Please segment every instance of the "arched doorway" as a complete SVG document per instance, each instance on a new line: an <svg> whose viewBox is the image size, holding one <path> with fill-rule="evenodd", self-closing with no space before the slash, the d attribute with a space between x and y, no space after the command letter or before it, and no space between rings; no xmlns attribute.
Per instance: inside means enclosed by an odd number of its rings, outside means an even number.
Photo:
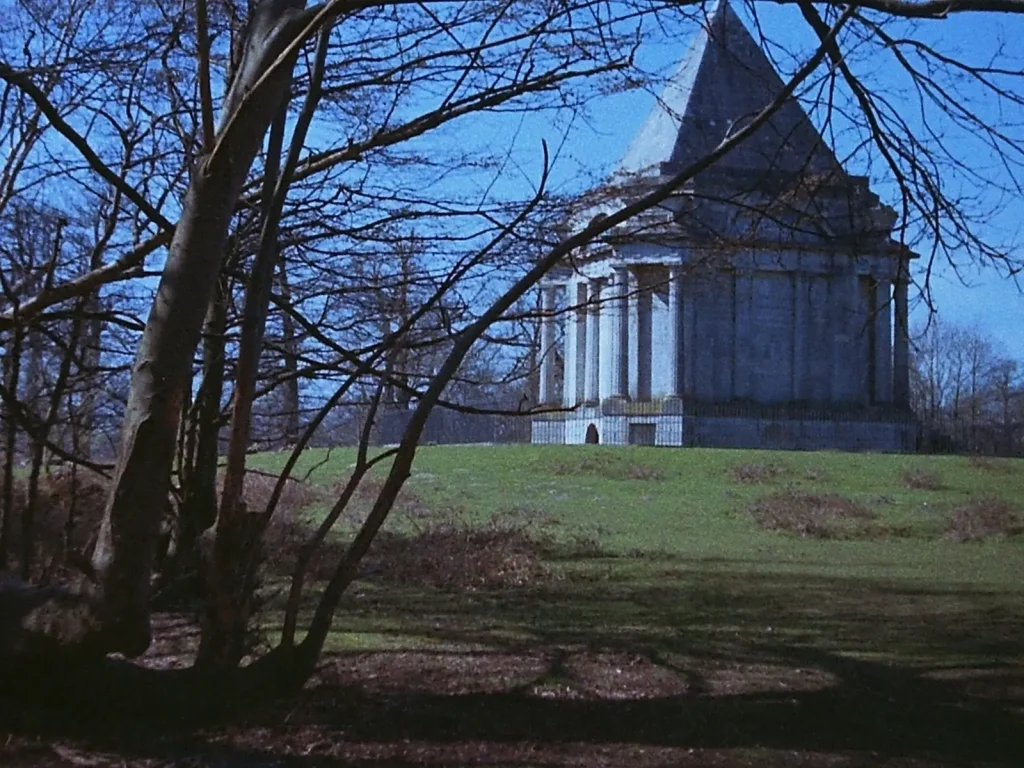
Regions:
<svg viewBox="0 0 1024 768"><path fill-rule="evenodd" d="M596 426L592 423L586 428L585 441L586 444L599 444L599 434Z"/></svg>

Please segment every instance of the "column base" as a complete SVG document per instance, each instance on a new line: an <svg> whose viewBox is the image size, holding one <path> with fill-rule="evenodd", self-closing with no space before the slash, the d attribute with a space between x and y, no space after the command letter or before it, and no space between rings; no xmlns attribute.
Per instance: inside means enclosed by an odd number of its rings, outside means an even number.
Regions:
<svg viewBox="0 0 1024 768"><path fill-rule="evenodd" d="M662 413L666 415L680 415L684 413L683 398L678 395L672 395L662 399Z"/></svg>
<svg viewBox="0 0 1024 768"><path fill-rule="evenodd" d="M614 395L606 398L601 402L601 411L602 415L624 415L626 407L631 401L627 395Z"/></svg>

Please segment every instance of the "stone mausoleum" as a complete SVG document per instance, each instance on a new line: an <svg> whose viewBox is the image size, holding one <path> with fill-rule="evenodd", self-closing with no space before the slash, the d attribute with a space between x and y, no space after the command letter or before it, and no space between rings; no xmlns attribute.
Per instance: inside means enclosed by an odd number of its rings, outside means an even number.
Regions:
<svg viewBox="0 0 1024 768"><path fill-rule="evenodd" d="M907 311L910 253L891 238L896 215L870 191L866 178L846 174L798 102L791 98L747 139L699 173L661 206L620 226L552 271L542 283L543 304L540 401L553 409L533 419L533 443L590 443L897 451L913 450L917 427L909 408ZM637 198L702 158L778 98L784 84L731 6L722 0L700 31L608 182L588 198L572 225L578 227Z"/></svg>

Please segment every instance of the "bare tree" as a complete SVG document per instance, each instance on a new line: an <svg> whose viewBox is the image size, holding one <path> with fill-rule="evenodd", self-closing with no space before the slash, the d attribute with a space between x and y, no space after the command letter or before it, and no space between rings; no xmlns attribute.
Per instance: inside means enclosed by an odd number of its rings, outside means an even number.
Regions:
<svg viewBox="0 0 1024 768"><path fill-rule="evenodd" d="M899 21L967 10L1019 12L1016 0L958 5L877 0L861 5L795 3L817 43L797 52L781 95L694 163L625 199L604 191L608 214L566 233L548 225L583 210L550 193L553 156L544 145L529 195L500 195L493 190L509 158L475 153L455 140L465 120L512 111L580 116L588 97L652 80L636 67L634 54L651 20L672 26L703 21L707 12L699 3L501 2L426 4L262 0L242 32L229 7L199 1L184 6L84 4L79 11L87 22L63 34L76 53L42 64L12 48L1 48L0 76L28 110L18 117L21 136L44 125L70 160L68 172L39 161L36 179L99 185L116 224L85 273L62 272L12 296L0 315L0 329L20 353L32 329L72 310L79 323L113 285L133 285L136 322L147 316L137 344L107 506L87 577L65 595L77 624L60 629L64 642L96 653L141 654L150 644L151 593L168 493L183 497L182 530L189 552L208 539L202 573L208 591L198 668L236 681L262 675L291 686L307 677L323 648L335 610L406 480L430 413L474 373L466 364L482 339L512 338L530 317L529 296L541 278L580 248L620 233L641 214L662 209L693 178L750 138L791 97L802 98L823 123L857 137L856 149L870 154L890 184L902 246L924 249L929 257L919 283L925 298L932 264L968 259L1018 270L1013 249L986 241L963 185L982 182L941 126L979 136L1007 168L1007 188L1016 181L1022 145L1010 119L1002 126L962 109L962 77L988 98L1018 109L1019 70L967 63L926 44ZM362 407L357 462L336 503L307 545L292 580L281 644L240 673L263 537L299 455L334 409L344 402ZM316 376L327 392L299 434L268 505L250 510L245 501L246 463L257 402L282 384ZM304 569L373 465L392 462L369 515L324 587L311 595ZM884 55L906 74L927 118L911 123L890 93L860 75L857 60ZM409 414L398 448L372 455L371 436L384 398L407 402ZM223 488L215 490L222 427L228 436ZM17 411L19 370L10 364L6 399ZM299 641L300 607L311 597L314 611ZM455 184L452 177L480 172L487 183ZM277 380L266 363L283 351L286 361ZM396 245L414 239L418 256L404 259ZM528 376L518 361L509 361L509 376ZM114 329L117 317L92 310ZM42 635L53 631L19 615ZM159 95L142 96L138 78ZM146 273L146 258L166 255ZM146 280L160 273L154 296Z"/></svg>

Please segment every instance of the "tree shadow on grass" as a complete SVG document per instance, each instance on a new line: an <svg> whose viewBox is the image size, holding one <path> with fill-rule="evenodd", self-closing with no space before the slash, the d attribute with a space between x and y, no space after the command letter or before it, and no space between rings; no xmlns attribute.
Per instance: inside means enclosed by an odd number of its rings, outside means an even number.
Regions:
<svg viewBox="0 0 1024 768"><path fill-rule="evenodd" d="M819 653L790 651L784 655L793 665L814 665L837 676L838 683L817 691L710 695L697 692L667 697L622 700L545 697L528 690L459 694L433 694L426 692L367 693L363 686L323 687L310 696L329 696L329 707L312 707L307 723L344 730L346 739L363 742L528 742L544 744L623 744L708 750L760 749L791 752L858 753L883 757L1019 765L1024 756L1021 734L1024 721L1009 701L971 698L958 683L929 679L891 667ZM1006 670L1005 676L1024 686L1021 672Z"/></svg>
<svg viewBox="0 0 1024 768"><path fill-rule="evenodd" d="M1024 667L1021 663L1024 611L1019 594L847 579L695 572L637 583L569 583L537 590L453 595L412 590L372 590L350 600L338 623L351 631L413 635L433 641L435 650L372 650L332 655L316 681L294 701L251 702L221 721L200 729L171 722L98 722L98 712L22 725L18 732L48 739L74 739L74 745L156 765L233 766L505 765L678 764L830 765L851 755L863 764L1024 765Z"/></svg>

